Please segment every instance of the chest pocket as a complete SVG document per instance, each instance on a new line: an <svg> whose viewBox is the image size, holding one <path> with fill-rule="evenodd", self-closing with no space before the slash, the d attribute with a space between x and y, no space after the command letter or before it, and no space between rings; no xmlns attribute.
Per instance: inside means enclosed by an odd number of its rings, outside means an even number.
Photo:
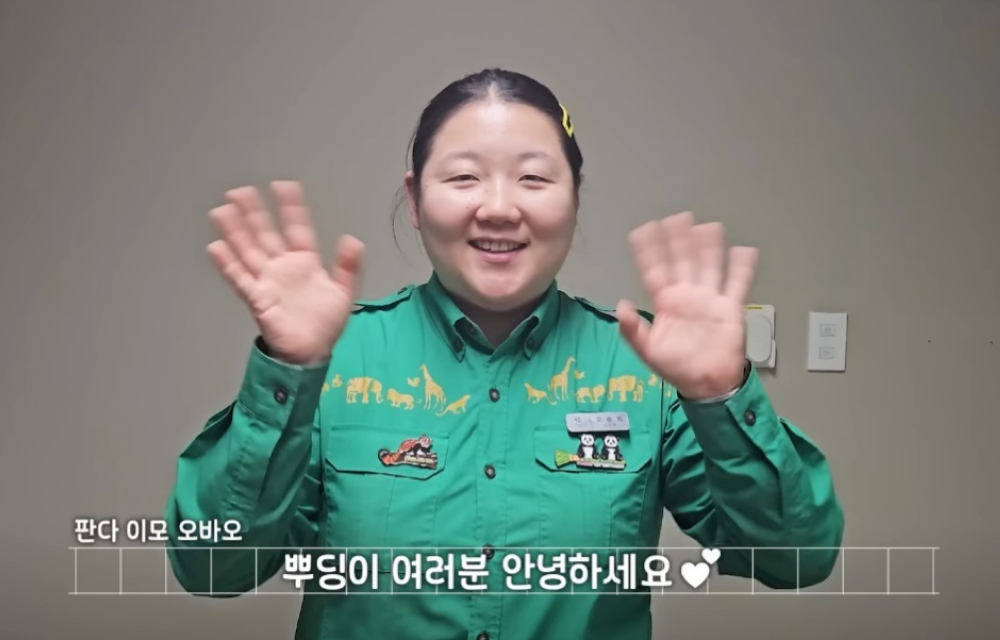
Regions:
<svg viewBox="0 0 1000 640"><path fill-rule="evenodd" d="M592 443L568 431L565 423L543 423L534 427L534 446L539 504L541 544L554 547L601 548L636 545L638 541L650 481L655 475L653 449L649 428L642 424L632 424L628 433L616 433L617 438L604 441L603 434L595 433Z"/></svg>
<svg viewBox="0 0 1000 640"><path fill-rule="evenodd" d="M328 511L327 542L328 546L368 548L431 545L435 517L448 475L449 444L447 434L434 432L415 433L381 425L353 423L332 425L324 435L324 480Z"/></svg>

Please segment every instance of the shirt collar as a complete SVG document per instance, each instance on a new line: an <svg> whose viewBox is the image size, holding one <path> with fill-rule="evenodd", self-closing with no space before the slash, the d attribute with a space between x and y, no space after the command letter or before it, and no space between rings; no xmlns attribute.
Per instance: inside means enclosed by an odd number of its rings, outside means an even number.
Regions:
<svg viewBox="0 0 1000 640"><path fill-rule="evenodd" d="M447 344L457 359L463 360L467 346L475 346L487 352L493 350L474 323L458 308L435 272L423 288L424 298L434 327ZM521 322L501 348L506 349L510 347L520 349L528 359L539 349L554 325L559 314L559 292L557 284L554 280L542 297L541 301L532 313Z"/></svg>

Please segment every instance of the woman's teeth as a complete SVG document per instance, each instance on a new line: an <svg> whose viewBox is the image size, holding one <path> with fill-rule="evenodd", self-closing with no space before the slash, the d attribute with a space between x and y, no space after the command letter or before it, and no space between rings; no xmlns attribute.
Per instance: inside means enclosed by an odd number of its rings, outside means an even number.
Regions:
<svg viewBox="0 0 1000 640"><path fill-rule="evenodd" d="M495 253L500 253L514 251L523 248L525 245L521 243L506 241L499 242L491 241L477 241L479 240L470 242L474 247L482 250Z"/></svg>

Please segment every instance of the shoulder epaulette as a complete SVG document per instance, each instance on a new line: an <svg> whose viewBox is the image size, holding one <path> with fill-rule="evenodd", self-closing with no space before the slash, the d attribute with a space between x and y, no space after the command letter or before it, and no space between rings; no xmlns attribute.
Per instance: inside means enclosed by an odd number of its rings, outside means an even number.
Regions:
<svg viewBox="0 0 1000 640"><path fill-rule="evenodd" d="M599 315L607 319L617 322L616 308L598 305L582 297L577 296L573 298L586 308ZM643 317L652 322L654 317L652 313L641 308L636 311Z"/></svg>
<svg viewBox="0 0 1000 640"><path fill-rule="evenodd" d="M396 305L408 299L412 294L415 288L415 285L408 285L401 288L395 293L376 299L359 300L355 301L355 307L351 313L358 313L363 311L382 310L390 309Z"/></svg>

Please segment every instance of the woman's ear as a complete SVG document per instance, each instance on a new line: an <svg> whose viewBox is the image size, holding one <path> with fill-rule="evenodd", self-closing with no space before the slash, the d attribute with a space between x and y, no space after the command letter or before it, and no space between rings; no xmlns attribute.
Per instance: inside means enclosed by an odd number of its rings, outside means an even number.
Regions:
<svg viewBox="0 0 1000 640"><path fill-rule="evenodd" d="M417 187L413 171L407 171L404 177L404 183L407 199L407 205L410 219L412 224L415 229L419 230L419 219L417 201Z"/></svg>

